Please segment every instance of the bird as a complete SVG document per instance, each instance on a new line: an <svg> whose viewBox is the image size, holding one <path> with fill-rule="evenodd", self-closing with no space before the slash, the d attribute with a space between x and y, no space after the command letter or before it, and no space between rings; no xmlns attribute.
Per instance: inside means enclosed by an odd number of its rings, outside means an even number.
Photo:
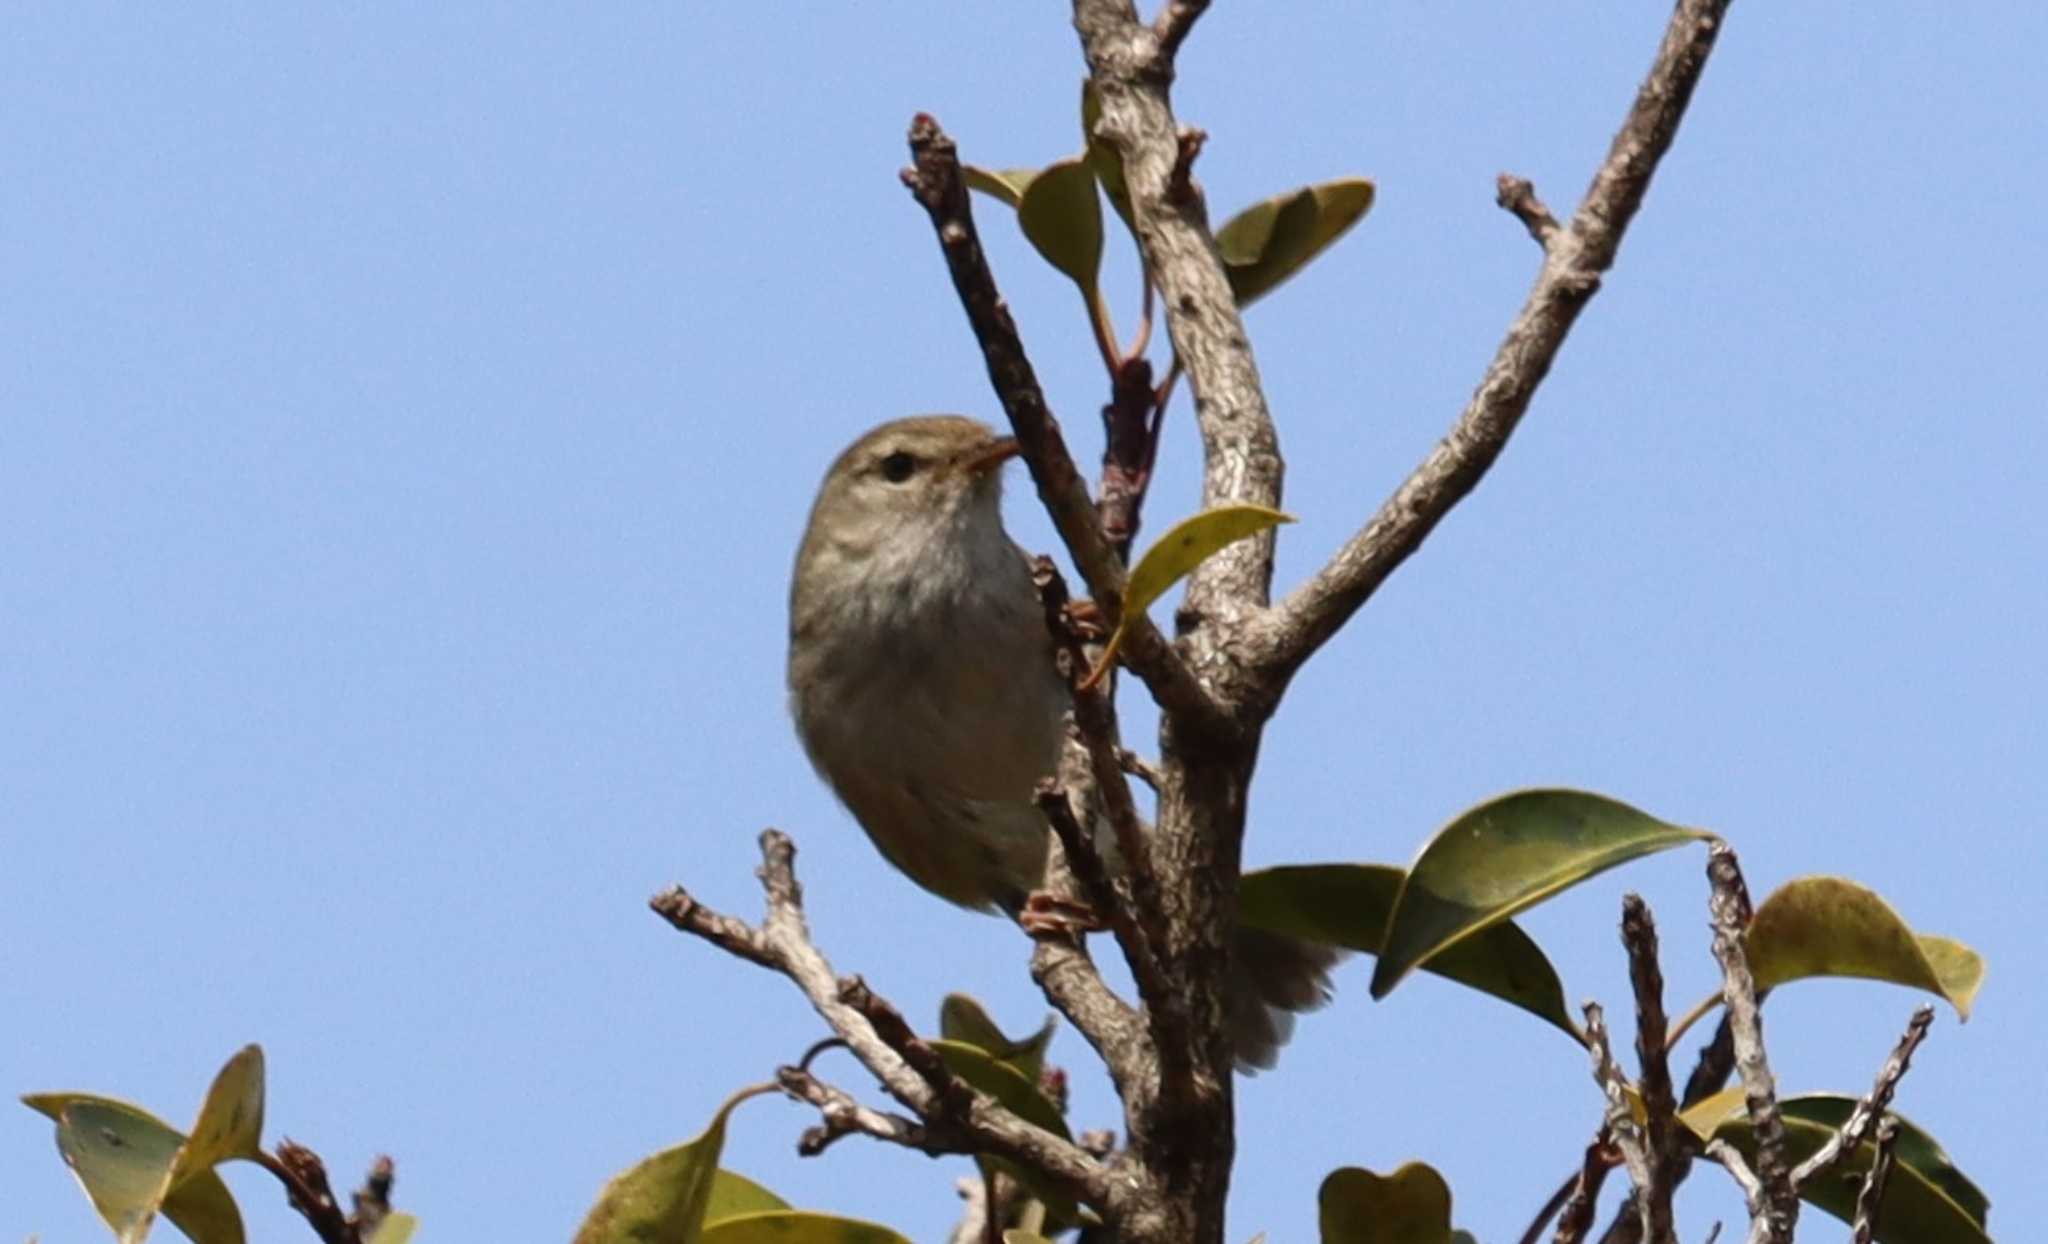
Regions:
<svg viewBox="0 0 2048 1244"><path fill-rule="evenodd" d="M1054 648L1026 555L1003 525L1001 467L1019 452L1016 441L965 415L923 415L885 422L854 441L831 464L816 495L796 558L790 594L787 681L796 733L814 767L886 860L923 889L961 907L1018 917L1043 882L1050 832L1034 800L1036 784L1056 767L1072 692L1055 665ZM1235 1062L1245 1072L1272 1066L1297 1014L1327 1002L1337 949L1241 925L1234 931L1228 1019ZM1114 838L1105 823L1095 833L1105 857L1116 868Z"/></svg>

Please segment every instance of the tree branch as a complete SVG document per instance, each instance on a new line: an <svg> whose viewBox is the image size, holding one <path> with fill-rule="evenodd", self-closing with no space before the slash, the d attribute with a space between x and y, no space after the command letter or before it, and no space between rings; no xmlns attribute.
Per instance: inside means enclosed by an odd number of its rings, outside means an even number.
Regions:
<svg viewBox="0 0 2048 1244"><path fill-rule="evenodd" d="M1726 1012L1733 1043L1736 1068L1744 1084L1747 1112L1757 1144L1755 1177L1761 1198L1751 1197L1751 1244L1791 1244L1799 1207L1787 1153L1785 1129L1766 1052L1754 981L1747 962L1744 938L1754 909L1733 850L1723 841L1710 846L1707 871L1711 889L1710 910L1713 932L1713 953L1722 966Z"/></svg>
<svg viewBox="0 0 2048 1244"><path fill-rule="evenodd" d="M1885 1188L1893 1164L1895 1142L1900 1128L1896 1119L1887 1116L1877 1127L1874 1161L1859 1192L1855 1206L1851 1244L1871 1244L1874 1238Z"/></svg>
<svg viewBox="0 0 2048 1244"><path fill-rule="evenodd" d="M1609 269L1661 158L1669 148L1721 28L1729 0L1679 0L1655 59L1604 162L1567 226L1557 229L1525 180L1503 178L1501 199L1544 245L1544 259L1532 289L1468 404L1448 434L1321 571L1264 617L1254 629L1250 659L1268 678L1282 683L1344 624L1454 507L1475 488L1505 446L1577 318Z"/></svg>
<svg viewBox="0 0 2048 1244"><path fill-rule="evenodd" d="M911 1033L899 1014L856 978L839 979L810 938L803 914L801 889L794 872L795 846L787 836L771 828L760 835L763 863L757 873L767 899L767 913L759 928L706 907L678 886L649 900L651 908L679 930L697 936L739 957L778 972L796 984L822 1018L888 1091L927 1126L953 1129L973 1152L994 1154L1022 1164L1081 1201L1108 1212L1113 1186L1104 1165L1069 1142L1029 1123L946 1072L931 1050Z"/></svg>
<svg viewBox="0 0 2048 1244"><path fill-rule="evenodd" d="M1663 985L1655 924L1649 909L1639 895L1631 893L1624 896L1621 933L1628 960L1637 1018L1636 1045L1640 1091L1645 1115L1644 1140L1648 1153L1647 1178L1634 1190L1645 1238L1655 1244L1673 1244L1675 1239L1672 1203L1678 1139L1677 1109L1666 1049L1668 1022L1663 1002Z"/></svg>
<svg viewBox="0 0 2048 1244"><path fill-rule="evenodd" d="M991 383L1016 436L1041 499L1073 561L1112 628L1122 621L1125 568L1102 530L1096 510L1042 392L1014 322L996 286L977 234L955 144L929 115L918 114L908 133L913 166L902 171L902 180L929 215L955 287L986 362ZM1148 617L1141 612L1128 619L1122 657L1163 709L1194 722L1213 722L1220 715L1214 701Z"/></svg>
<svg viewBox="0 0 2048 1244"><path fill-rule="evenodd" d="M1792 1184L1797 1188L1822 1175L1861 1145L1885 1115L1899 1082L1910 1066L1912 1055L1925 1037L1934 1017L1933 1006L1922 1006L1916 1010L1905 1031L1881 1069L1871 1091L1860 1100L1849 1118L1825 1144L1792 1172Z"/></svg>

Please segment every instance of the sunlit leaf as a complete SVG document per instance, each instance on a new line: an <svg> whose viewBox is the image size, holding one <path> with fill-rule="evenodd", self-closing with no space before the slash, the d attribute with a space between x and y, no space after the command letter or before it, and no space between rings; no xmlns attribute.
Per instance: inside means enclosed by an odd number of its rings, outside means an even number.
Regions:
<svg viewBox="0 0 2048 1244"><path fill-rule="evenodd" d="M1014 209L1021 203L1025 191L1040 171L1034 168L1022 168L999 170L990 170L971 165L963 165L964 183L972 190L979 191L1001 200Z"/></svg>
<svg viewBox="0 0 2048 1244"><path fill-rule="evenodd" d="M720 1169L715 1172L706 1201L704 1221L707 1226L735 1216L789 1209L789 1204L773 1192L747 1178L729 1170Z"/></svg>
<svg viewBox="0 0 2048 1244"><path fill-rule="evenodd" d="M1012 1038L1004 1034L976 1000L965 994L953 993L943 999L940 1012L940 1032L945 1039L980 1048L998 1061L1010 1064L1034 1084L1043 1066L1044 1053L1056 1030L1055 1018L1048 1016L1039 1029L1025 1038Z"/></svg>
<svg viewBox="0 0 2048 1244"><path fill-rule="evenodd" d="M1934 1138L1895 1113L1900 1129L1894 1144L1894 1166L1878 1213L1877 1240L1884 1244L1987 1244L1988 1198L1959 1170ZM1781 1100L1789 1160L1795 1164L1814 1154L1838 1131L1857 1105L1854 1098L1837 1095L1810 1095ZM1696 1135L1716 1136L1734 1145L1753 1163L1757 1152L1740 1087L1718 1093L1680 1115ZM1829 1172L1801 1188L1802 1198L1846 1222L1853 1221L1855 1200L1876 1152L1868 1140Z"/></svg>
<svg viewBox="0 0 2048 1244"><path fill-rule="evenodd" d="M730 1218L705 1228L701 1237L703 1244L911 1244L905 1237L886 1227L870 1222L805 1211L779 1210Z"/></svg>
<svg viewBox="0 0 2048 1244"><path fill-rule="evenodd" d="M208 1170L226 1160L252 1158L259 1154L265 1107L265 1063L260 1045L247 1045L225 1064L211 1085L193 1129L181 1149L168 1177L174 1187L201 1170Z"/></svg>
<svg viewBox="0 0 2048 1244"><path fill-rule="evenodd" d="M1582 791L1550 789L1518 792L1487 802L1457 817L1429 841L1408 873L1395 904L1370 990L1375 998L1383 997L1410 971L1446 949L1580 882L1641 856L1712 837L1703 831L1672 826L1618 801Z"/></svg>
<svg viewBox="0 0 2048 1244"><path fill-rule="evenodd" d="M1103 250L1104 236L1094 174L1080 156L1047 165L1024 188L1017 209L1020 228L1045 259L1075 282L1086 295L1094 296Z"/></svg>
<svg viewBox="0 0 2048 1244"><path fill-rule="evenodd" d="M385 1217L366 1244L409 1244L418 1227L418 1219L411 1214L395 1211Z"/></svg>
<svg viewBox="0 0 2048 1244"><path fill-rule="evenodd" d="M148 1111L117 1099L82 1092L24 1095L22 1102L56 1122L59 1151L118 1239L142 1240L155 1213L160 1212L195 1244L245 1244L244 1226L238 1209L224 1182L211 1170L194 1174L164 1195L163 1186L184 1136ZM151 1176L157 1182L145 1192L138 1192L133 1181ZM99 1135L77 1129L99 1126ZM169 1144L169 1158L159 1152Z"/></svg>
<svg viewBox="0 0 2048 1244"><path fill-rule="evenodd" d="M1239 892L1239 917L1246 925L1377 955L1405 872L1394 866L1331 864L1276 867L1245 874ZM1419 966L1423 969L1514 1004L1580 1041L1580 1034L1567 1008L1561 982L1552 964L1526 933L1511 921L1503 921L1452 945Z"/></svg>
<svg viewBox="0 0 2048 1244"><path fill-rule="evenodd" d="M1771 894L1757 909L1746 939L1750 966L1760 990L1809 977L1833 976L1873 979L1925 990L1947 999L1965 1020L1984 975L1984 960L1970 948L1951 939L1915 933L1881 897L1865 887L1840 877L1809 877L1791 881Z"/></svg>
<svg viewBox="0 0 2048 1244"><path fill-rule="evenodd" d="M1128 578L1122 605L1122 619L1107 643L1097 668L1083 684L1092 685L1112 666L1132 617L1141 614L1180 580L1194 571L1200 564L1230 544L1294 519L1290 515L1256 504L1233 504L1202 511L1175 525L1145 552Z"/></svg>
<svg viewBox="0 0 2048 1244"><path fill-rule="evenodd" d="M744 1090L724 1102L703 1134L691 1141L648 1157L609 1182L574 1237L575 1244L693 1244L701 1238L707 1209L718 1180L718 1165L729 1117L738 1104L758 1091Z"/></svg>
<svg viewBox="0 0 2048 1244"><path fill-rule="evenodd" d="M1386 1177L1359 1167L1340 1168L1326 1177L1318 1193L1320 1237L1323 1244L1451 1244L1451 1194L1441 1175L1425 1164L1410 1161Z"/></svg>
<svg viewBox="0 0 2048 1244"><path fill-rule="evenodd" d="M1015 1228L1005 1229L1002 1236L1003 1244L1052 1244L1047 1237L1037 1233Z"/></svg>
<svg viewBox="0 0 2048 1244"><path fill-rule="evenodd" d="M1295 274L1341 236L1369 210L1375 194L1373 182L1360 178L1347 178L1306 187L1256 203L1235 216L1216 232L1217 245L1238 304L1245 307Z"/></svg>

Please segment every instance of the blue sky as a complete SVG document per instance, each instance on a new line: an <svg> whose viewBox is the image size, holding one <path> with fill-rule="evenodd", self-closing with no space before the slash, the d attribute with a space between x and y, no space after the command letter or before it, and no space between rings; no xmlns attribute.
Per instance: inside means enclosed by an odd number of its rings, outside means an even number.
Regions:
<svg viewBox="0 0 2048 1244"><path fill-rule="evenodd" d="M787 564L823 464L869 424L910 411L994 409L924 218L895 180L909 115L932 110L980 163L1048 162L1075 149L1079 52L1058 6L797 6L45 7L14 12L0 62L0 724L0 1089L97 1088L188 1120L213 1069L246 1040L269 1051L271 1132L313 1145L349 1185L375 1151L397 1156L400 1200L436 1239L564 1239L611 1173L700 1129L718 1099L799 1053L820 1029L791 987L668 932L641 904L670 881L751 915L757 829L793 832L821 944L916 1016L964 988L1017 1028L1042 1016L1015 929L941 906L886 869L808 770L786 722L780 674ZM1536 783L1586 785L1733 838L1759 893L1803 873L1843 872L1879 889L1918 927L1971 941L1992 965L1973 1021L1942 1014L1899 1100L1988 1191L2004 1238L2043 1218L2040 933L2045 593L2038 366L2044 260L2039 8L1738 4L1688 121L1612 274L1491 478L1298 681L1264 748L1249 860L1405 860L1444 819L1495 792ZM1662 26L1660 6L1219 3L1184 51L1177 107L1212 135L1198 169L1217 212L1324 176L1370 175L1381 197L1352 236L1248 318L1290 463L1281 581L1308 574L1436 440L1471 390L1535 268L1536 248L1490 200L1497 171L1524 173L1562 214L1602 154ZM1482 1241L1512 1240L1597 1126L1598 1100L1578 1050L1534 1020L1426 977L1373 1004L1357 963L1272 1073L1246 1083L1231 1238L1312 1239L1316 1183L1334 1165L1431 1161ZM728 1162L801 1202L942 1235L962 1167L848 1141L814 1162L792 1155L804 1111L761 1100L735 1120ZM1625 1006L1617 898L1639 888L1660 915L1674 1000L1712 988L1697 852L1612 873L1527 918L1578 999ZM1860 1092L1919 998L1881 986L1826 982L1781 992L1767 1016L1786 1088ZM1071 290L985 209L994 263L1070 437L1091 452L1102 380ZM0 1239L90 1240L100 1231L33 1114L0 1114ZM1174 409L1152 530L1193 506L1195 457L1186 405ZM310 1238L263 1174L232 1172L257 1239ZM1115 1122L1080 1042L1064 1037L1080 1125ZM1685 1192L1689 1236L1740 1208L1717 1174ZM1017 473L1010 520L1026 545L1053 547ZM1137 282L1126 256L1108 286L1128 326Z"/></svg>

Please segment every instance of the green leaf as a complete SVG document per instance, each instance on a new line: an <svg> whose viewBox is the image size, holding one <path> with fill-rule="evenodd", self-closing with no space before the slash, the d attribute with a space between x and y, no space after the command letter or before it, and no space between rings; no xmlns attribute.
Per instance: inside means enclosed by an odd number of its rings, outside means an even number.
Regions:
<svg viewBox="0 0 2048 1244"><path fill-rule="evenodd" d="M1084 78L1081 105L1082 130L1086 148L1086 159L1110 203L1129 231L1135 236L1135 224L1120 156L1112 144L1096 136L1095 129L1100 119L1101 105L1091 79Z"/></svg>
<svg viewBox="0 0 2048 1244"><path fill-rule="evenodd" d="M773 1192L747 1178L729 1170L720 1169L715 1172L707 1199L704 1220L707 1227L725 1219L741 1215L790 1209L789 1204Z"/></svg>
<svg viewBox="0 0 2048 1244"><path fill-rule="evenodd" d="M1346 178L1301 188L1257 203L1231 218L1215 236L1235 298L1242 308L1291 277L1351 228L1370 208L1376 191L1372 182L1361 178Z"/></svg>
<svg viewBox="0 0 2048 1244"><path fill-rule="evenodd" d="M741 1102L768 1090L758 1087L740 1091L722 1105L703 1134L693 1140L649 1157L610 1181L574 1237L575 1244L695 1244L702 1237L706 1216L718 1179L718 1163L730 1114Z"/></svg>
<svg viewBox="0 0 2048 1244"><path fill-rule="evenodd" d="M704 1244L911 1244L906 1238L887 1227L864 1221L805 1211L781 1210L735 1217L706 1228L701 1237Z"/></svg>
<svg viewBox="0 0 2048 1244"><path fill-rule="evenodd" d="M1035 1084L1043 1065L1045 1051L1056 1031L1056 1021L1050 1014L1037 1031L1023 1038L1011 1038L1005 1035L976 1000L965 994L954 993L946 996L940 1008L940 1032L945 1039L977 1047L999 1061L1013 1066L1028 1080Z"/></svg>
<svg viewBox="0 0 2048 1244"><path fill-rule="evenodd" d="M1076 283L1087 297L1094 297L1103 249L1104 237L1095 177L1082 157L1074 157L1046 166L1024 187L1017 208L1019 226L1042 256Z"/></svg>
<svg viewBox="0 0 2048 1244"><path fill-rule="evenodd" d="M1025 191L1038 173L1038 169L1026 168L990 170L971 165L963 165L963 179L969 189L982 192L1002 201L1015 210L1020 204Z"/></svg>
<svg viewBox="0 0 2048 1244"><path fill-rule="evenodd" d="M1063 1115L1033 1080L1009 1062L1000 1061L976 1046L942 1038L928 1043L951 1073L969 1085L991 1097L1023 1119L1062 1138L1071 1138ZM1005 1159L989 1155L978 1155L977 1159L1016 1180L1046 1205L1049 1222L1064 1224L1075 1222L1077 1207L1072 1198L1036 1179L1032 1174Z"/></svg>
<svg viewBox="0 0 2048 1244"><path fill-rule="evenodd" d="M23 1096L23 1103L57 1122L58 1149L108 1226L124 1241L144 1239L155 1213L160 1212L195 1244L244 1244L244 1229L239 1210L222 1179L210 1169L191 1176L165 1194L163 1185L185 1137L148 1111L121 1100L85 1093L54 1093ZM144 1192L137 1181L154 1178L154 1183Z"/></svg>
<svg viewBox="0 0 2048 1244"><path fill-rule="evenodd" d="M260 1045L249 1044L227 1062L213 1081L190 1135L185 1141L168 1175L168 1188L177 1186L195 1174L231 1159L250 1159L259 1155L265 1108L265 1061Z"/></svg>
<svg viewBox="0 0 2048 1244"><path fill-rule="evenodd" d="M1487 802L1457 817L1428 842L1405 879L1395 903L1371 986L1372 997L1382 998L1415 967L1454 945L1580 882L1641 856L1713 837L1703 831L1670 825L1618 801L1582 791L1547 789L1516 792Z"/></svg>
<svg viewBox="0 0 2048 1244"><path fill-rule="evenodd" d="M1389 916L1406 873L1394 866L1329 864L1277 867L1244 875L1239 894L1239 918L1248 926L1377 955L1381 950ZM1456 943L1421 964L1421 969L1450 979L1518 1006L1580 1041L1581 1035L1569 1013L1558 974L1539 947L1514 923L1505 920Z"/></svg>
<svg viewBox="0 0 2048 1244"><path fill-rule="evenodd" d="M1924 990L1947 999L1965 1021L1984 974L1984 960L1968 947L1951 939L1915 933L1877 893L1842 877L1799 878L1780 887L1758 907L1746 937L1750 965L1760 990L1809 977L1834 976L1879 980Z"/></svg>
<svg viewBox="0 0 2048 1244"><path fill-rule="evenodd" d="M1005 1229L1002 1238L1003 1244L1052 1244L1051 1240L1040 1234L1016 1228Z"/></svg>
<svg viewBox="0 0 2048 1244"><path fill-rule="evenodd" d="M1090 673L1083 686L1093 685L1112 666L1132 616L1144 613L1155 601L1207 559L1229 545L1280 524L1295 521L1290 515L1257 504L1234 504L1204 510L1175 525L1145 552L1127 579L1119 624L1109 639L1096 670Z"/></svg>
<svg viewBox="0 0 2048 1244"><path fill-rule="evenodd" d="M385 1217L367 1244L409 1244L418 1227L418 1220L414 1215L394 1210Z"/></svg>
<svg viewBox="0 0 2048 1244"><path fill-rule="evenodd" d="M1934 1138L1895 1113L1900 1129L1894 1144L1894 1165L1879 1212L1876 1239L1883 1244L1987 1244L1988 1198L1961 1172ZM1820 1149L1845 1123L1857 1104L1854 1097L1820 1094L1782 1100L1790 1162L1800 1163ZM1853 1221L1855 1199L1876 1152L1868 1140L1830 1172L1810 1181L1801 1191L1802 1198L1846 1222ZM1680 1115L1694 1133L1726 1139L1754 1162L1755 1142L1739 1087L1714 1095Z"/></svg>
<svg viewBox="0 0 2048 1244"><path fill-rule="evenodd" d="M1451 1244L1451 1194L1443 1178L1428 1165L1411 1161L1384 1178L1365 1168L1347 1167L1331 1172L1322 1183L1318 1195L1320 1238L1323 1244Z"/></svg>

